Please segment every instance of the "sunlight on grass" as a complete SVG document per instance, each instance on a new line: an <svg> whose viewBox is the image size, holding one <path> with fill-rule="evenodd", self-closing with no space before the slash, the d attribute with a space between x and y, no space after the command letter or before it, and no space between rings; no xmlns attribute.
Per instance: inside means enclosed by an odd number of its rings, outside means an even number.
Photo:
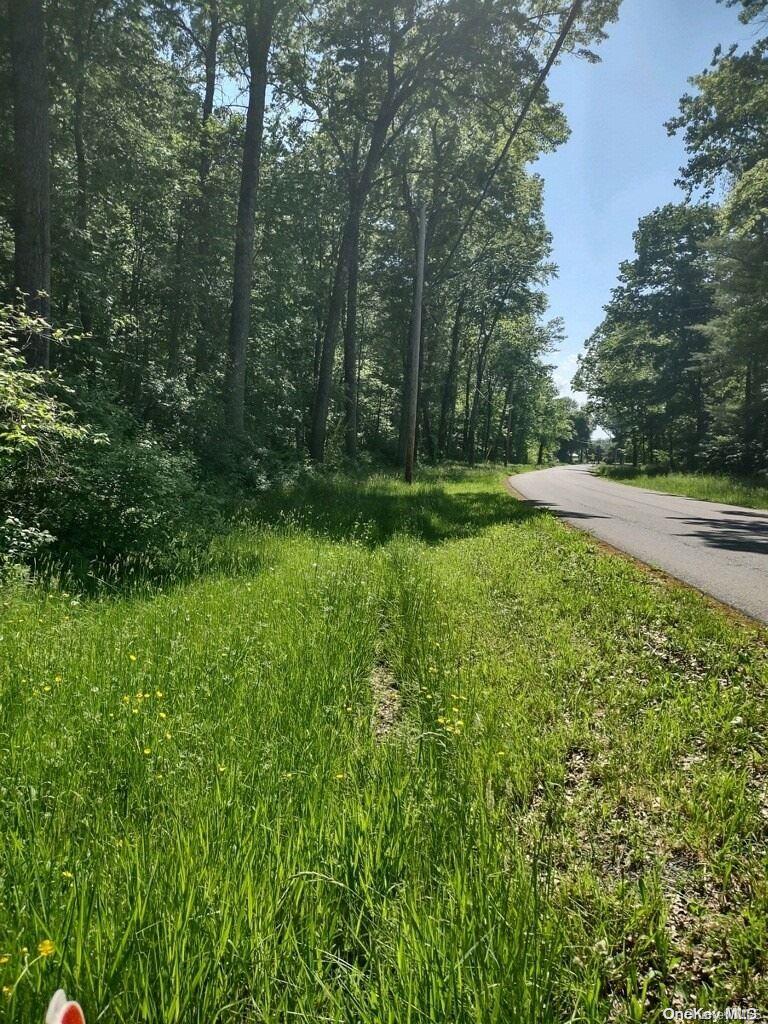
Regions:
<svg viewBox="0 0 768 1024"><path fill-rule="evenodd" d="M651 1020L676 990L704 1003L765 998L766 892L759 779L765 759L765 638L717 615L694 593L668 589L622 559L600 555L588 539L508 497L495 471L428 478L409 490L391 477L320 479L298 491L269 496L246 512L251 521L216 539L196 575L142 590L87 600L72 591L19 586L4 593L0 653L0 1021L36 1021L59 984L83 1004L88 1018L132 1022L459 1022ZM379 664L398 685L402 721L384 740L372 731L372 671Z"/></svg>
<svg viewBox="0 0 768 1024"><path fill-rule="evenodd" d="M598 472L602 475L627 484L697 499L757 509L768 510L768 486L764 480L733 477L718 474L645 472L626 466L600 466Z"/></svg>

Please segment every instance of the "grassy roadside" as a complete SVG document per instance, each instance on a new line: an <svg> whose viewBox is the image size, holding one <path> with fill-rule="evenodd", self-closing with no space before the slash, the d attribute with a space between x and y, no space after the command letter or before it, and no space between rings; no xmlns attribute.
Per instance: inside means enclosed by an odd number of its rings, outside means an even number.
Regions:
<svg viewBox="0 0 768 1024"><path fill-rule="evenodd" d="M410 489L384 476L359 483L323 480L261 506L268 523L244 526L217 539L194 580L92 602L60 591L10 590L4 594L0 635L0 1021L36 1021L54 988L61 983L84 1003L89 1018L123 1022L471 1022L655 1020L665 1005L768 1004L768 886L762 849L766 834L766 637L724 618L689 591L667 588L625 560L600 554L588 539L508 497L497 472L477 471L430 478Z"/></svg>
<svg viewBox="0 0 768 1024"><path fill-rule="evenodd" d="M718 474L649 471L628 466L600 466L598 472L605 477L627 484L697 499L758 509L768 510L768 485L763 481Z"/></svg>

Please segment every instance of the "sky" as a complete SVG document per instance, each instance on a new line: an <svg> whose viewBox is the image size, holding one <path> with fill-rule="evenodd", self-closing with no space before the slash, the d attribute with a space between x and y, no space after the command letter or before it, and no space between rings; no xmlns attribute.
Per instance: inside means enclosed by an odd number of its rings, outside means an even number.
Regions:
<svg viewBox="0 0 768 1024"><path fill-rule="evenodd" d="M561 317L565 325L565 342L551 360L556 363L555 378L562 394L574 394L580 401L586 397L572 391L570 383L582 345L599 323L617 277L619 262L633 255L632 235L639 218L661 205L682 200L682 192L673 184L686 157L680 137L669 138L663 124L677 112L678 98L691 89L688 79L709 65L715 45L737 42L747 46L755 39L755 27L740 24L736 10L710 0L623 0L618 22L608 26L609 37L599 48L601 63L594 66L567 55L548 80L552 99L562 103L572 132L568 142L533 165L545 180L545 215L554 243L553 258L560 271L549 287L550 317Z"/></svg>

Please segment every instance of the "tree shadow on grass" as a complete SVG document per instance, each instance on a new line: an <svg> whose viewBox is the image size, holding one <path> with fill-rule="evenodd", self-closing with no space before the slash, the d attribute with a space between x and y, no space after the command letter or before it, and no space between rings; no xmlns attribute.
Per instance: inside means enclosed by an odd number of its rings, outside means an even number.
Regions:
<svg viewBox="0 0 768 1024"><path fill-rule="evenodd" d="M372 547L385 544L396 535L409 536L431 545L472 536L494 526L520 522L543 515L543 511L515 499L501 487L471 489L471 480L466 490L450 490L435 481L415 485L412 491L394 490L392 479L384 478L358 482L350 479L329 477L316 479L300 487L265 497L264 501L255 502L251 510L255 519L271 522L291 521L313 533L338 541L353 539Z"/></svg>
<svg viewBox="0 0 768 1024"><path fill-rule="evenodd" d="M206 534L199 534L195 541L169 553L129 559L107 566L57 562L45 574L90 597L121 596L129 592L147 592L161 585L167 588L209 576L253 576L263 571L270 560L262 543L247 544L242 531L260 526L293 528L307 534L337 542L355 541L372 549L387 543L395 536L409 536L430 546L477 535L494 526L521 522L546 515L545 510L515 499L493 478L478 476L476 488L467 472L457 470L448 475L427 474L409 490L389 476L363 477L317 476L290 487L276 488L237 504L228 527L219 522ZM451 487L451 482L466 486Z"/></svg>

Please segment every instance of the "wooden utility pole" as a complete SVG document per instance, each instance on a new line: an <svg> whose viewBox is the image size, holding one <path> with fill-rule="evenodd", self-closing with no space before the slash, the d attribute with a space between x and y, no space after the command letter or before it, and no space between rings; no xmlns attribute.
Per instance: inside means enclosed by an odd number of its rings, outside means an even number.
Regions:
<svg viewBox="0 0 768 1024"><path fill-rule="evenodd" d="M414 469L418 403L420 348L426 238L426 205L423 200L418 203L417 214L418 220L413 307L404 392L405 414L404 473L407 484L412 482Z"/></svg>

